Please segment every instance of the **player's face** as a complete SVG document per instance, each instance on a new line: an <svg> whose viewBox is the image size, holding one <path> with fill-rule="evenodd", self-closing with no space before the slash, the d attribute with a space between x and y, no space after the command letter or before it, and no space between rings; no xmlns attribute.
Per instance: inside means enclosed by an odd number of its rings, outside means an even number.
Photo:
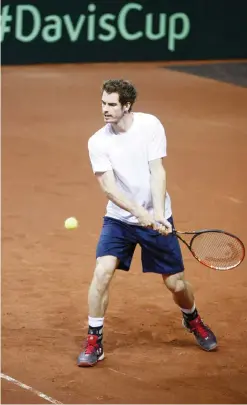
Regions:
<svg viewBox="0 0 247 405"><path fill-rule="evenodd" d="M114 93L108 94L108 93L104 91L102 95L102 111L104 118L105 123L110 123L115 124L119 122L124 115L124 114L126 110L126 106L122 106L119 101L119 97L118 93Z"/></svg>

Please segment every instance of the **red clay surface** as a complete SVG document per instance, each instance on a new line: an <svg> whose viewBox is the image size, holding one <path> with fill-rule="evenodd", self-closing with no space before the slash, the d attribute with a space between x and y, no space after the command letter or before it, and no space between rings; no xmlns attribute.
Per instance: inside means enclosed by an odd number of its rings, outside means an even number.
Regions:
<svg viewBox="0 0 247 405"><path fill-rule="evenodd" d="M168 141L167 171L168 175L168 190L171 195L177 229L216 227L236 233L246 244L247 200L246 176L247 120L247 89L162 69L154 64L121 64L2 67L3 120L2 131L2 372L65 404L98 403L247 403L247 321L247 282L246 261L234 271L217 272L200 265L183 248L187 277L194 286L197 305L204 320L214 329L219 341L219 351L207 354L198 348L192 336L181 327L180 313L158 275L142 275L138 248L130 273L117 272L111 287L110 302L105 324L105 345L106 359L96 367L82 370L76 366L76 359L87 330L87 293L93 270L95 249L105 209L106 201L93 176L88 158L87 143L89 136L103 125L100 108L100 86L104 79L122 77L133 80L139 91L139 99L134 110L156 114L165 125ZM9 382L2 380L2 403L49 403ZM64 218L76 215L81 225L76 231L66 231L63 226Z"/></svg>

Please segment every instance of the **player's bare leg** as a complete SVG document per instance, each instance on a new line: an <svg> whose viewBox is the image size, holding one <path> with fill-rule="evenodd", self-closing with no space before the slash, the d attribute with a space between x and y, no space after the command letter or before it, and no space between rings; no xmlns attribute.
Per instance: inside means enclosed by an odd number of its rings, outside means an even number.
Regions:
<svg viewBox="0 0 247 405"><path fill-rule="evenodd" d="M166 286L171 292L173 296L174 301L180 308L182 312L183 316L183 324L186 329L194 334L198 344L205 350L208 351L214 350L217 346L217 341L215 336L211 330L208 326L204 324L196 308L194 296L191 285L184 279L184 273L183 272L172 275L162 275L164 282Z"/></svg>
<svg viewBox="0 0 247 405"><path fill-rule="evenodd" d="M104 317L107 307L109 298L109 294L108 289L116 268L118 264L118 259L112 256L106 256L97 259L96 266L91 284L89 288L88 298L89 316L98 318L100 317Z"/></svg>
<svg viewBox="0 0 247 405"><path fill-rule="evenodd" d="M88 321L89 319L88 335L85 347L81 353L79 354L77 364L81 367L92 366L104 358L103 345L103 330L104 316L107 309L109 298L109 286L115 271L118 265L118 259L112 256L106 256L97 259L96 265L92 281L89 289L88 298L89 314Z"/></svg>

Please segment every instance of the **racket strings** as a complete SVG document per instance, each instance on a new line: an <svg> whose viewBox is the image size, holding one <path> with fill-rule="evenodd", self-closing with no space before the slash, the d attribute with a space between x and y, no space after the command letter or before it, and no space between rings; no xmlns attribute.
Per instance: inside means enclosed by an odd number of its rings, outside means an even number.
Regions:
<svg viewBox="0 0 247 405"><path fill-rule="evenodd" d="M196 257L202 262L210 267L212 267L223 270L235 267L243 260L244 254L244 250L242 245L240 241L233 236L224 233L214 232L208 232L197 235L192 242L191 248Z"/></svg>

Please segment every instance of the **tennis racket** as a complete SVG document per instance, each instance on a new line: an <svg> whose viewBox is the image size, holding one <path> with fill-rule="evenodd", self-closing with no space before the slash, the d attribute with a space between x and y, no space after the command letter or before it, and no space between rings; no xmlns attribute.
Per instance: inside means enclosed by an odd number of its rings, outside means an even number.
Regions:
<svg viewBox="0 0 247 405"><path fill-rule="evenodd" d="M184 232L173 229L173 234L177 236L187 247L195 258L202 264L210 268L218 270L230 270L239 266L244 259L245 255L245 247L242 241L237 236L219 229L207 229L195 231Z"/></svg>

